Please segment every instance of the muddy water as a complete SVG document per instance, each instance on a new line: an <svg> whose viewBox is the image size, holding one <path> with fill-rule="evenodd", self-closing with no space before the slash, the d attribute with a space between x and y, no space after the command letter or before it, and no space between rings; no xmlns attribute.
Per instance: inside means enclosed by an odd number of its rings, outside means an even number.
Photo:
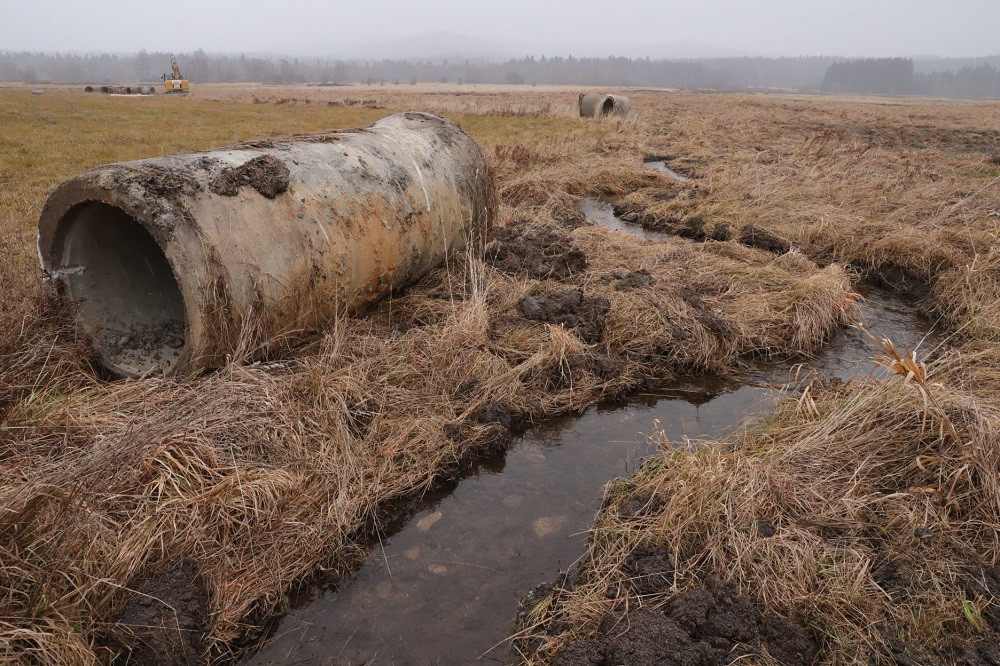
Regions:
<svg viewBox="0 0 1000 666"><path fill-rule="evenodd" d="M580 201L578 208L589 220L611 229L627 232L648 240L659 241L677 237L670 234L645 230L639 225L624 222L614 214L613 204L596 198L585 198Z"/></svg>
<svg viewBox="0 0 1000 666"><path fill-rule="evenodd" d="M679 182L685 182L690 180L691 178L674 170L667 165L665 160L650 160L645 162L646 165L669 175Z"/></svg>
<svg viewBox="0 0 1000 666"><path fill-rule="evenodd" d="M633 396L631 401L597 405L579 416L556 418L526 432L507 453L482 461L477 470L459 482L425 497L422 508L407 522L387 529L353 579L314 585L302 595L278 625L269 644L247 664L455 664L504 662L507 646L501 643L513 626L519 597L569 567L585 550L586 531L600 506L603 484L615 477L631 473L653 452L645 437L657 421L671 439L726 436L746 417L766 411L777 395L776 388L804 369L848 379L871 372L874 351L865 336L854 330L841 332L816 358L768 364L737 382L703 379L675 382L669 389ZM900 348L928 348L937 343L927 322L883 292L870 292L864 305L865 324L874 332L889 335Z"/></svg>

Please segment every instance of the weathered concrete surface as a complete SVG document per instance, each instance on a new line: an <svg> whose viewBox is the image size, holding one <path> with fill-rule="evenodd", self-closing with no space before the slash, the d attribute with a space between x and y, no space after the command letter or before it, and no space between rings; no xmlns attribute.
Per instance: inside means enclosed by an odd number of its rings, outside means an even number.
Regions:
<svg viewBox="0 0 1000 666"><path fill-rule="evenodd" d="M612 115L627 116L630 108L629 98L624 96L595 93L580 94L579 101L580 117L603 117Z"/></svg>
<svg viewBox="0 0 1000 666"><path fill-rule="evenodd" d="M173 374L220 366L236 352L265 349L308 333L339 314L354 312L423 276L444 261L448 253L461 252L470 244L481 248L497 207L490 170L480 146L456 125L433 114L411 112L388 117L366 128L242 144L226 149L103 166L64 182L48 198L39 221L39 253L44 274L75 312L80 325L91 335L98 358L111 372L128 377L151 372Z"/></svg>

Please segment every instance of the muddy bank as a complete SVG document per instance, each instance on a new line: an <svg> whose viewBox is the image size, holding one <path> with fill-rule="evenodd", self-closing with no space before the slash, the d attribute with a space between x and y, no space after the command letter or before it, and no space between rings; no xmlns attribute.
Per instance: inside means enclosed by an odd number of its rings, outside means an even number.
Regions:
<svg viewBox="0 0 1000 666"><path fill-rule="evenodd" d="M569 643L551 663L555 666L655 666L684 666L695 664L706 666L727 666L736 660L769 658L787 666L807 666L813 662L819 646L809 629L765 610L757 600L741 595L732 584L710 577L703 586L672 596L662 610L643 609L609 614L602 621L594 637ZM631 583L644 592L652 594L673 586L673 575L668 563L658 556L635 554L626 566L635 571L636 577Z"/></svg>
<svg viewBox="0 0 1000 666"><path fill-rule="evenodd" d="M508 275L544 279L562 280L583 273L587 266L587 255L572 243L568 236L554 228L524 224L515 224L495 230L485 250L485 259L499 271Z"/></svg>
<svg viewBox="0 0 1000 666"><path fill-rule="evenodd" d="M155 666L171 666L202 663L207 647L206 637L209 627L209 596L207 588L196 563L187 559L140 585L118 616L113 619L102 640L109 650L127 663Z"/></svg>

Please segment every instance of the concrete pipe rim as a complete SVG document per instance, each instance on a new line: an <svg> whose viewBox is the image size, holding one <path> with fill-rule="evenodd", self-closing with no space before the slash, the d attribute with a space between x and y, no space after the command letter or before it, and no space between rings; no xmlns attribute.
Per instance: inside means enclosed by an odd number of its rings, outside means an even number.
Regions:
<svg viewBox="0 0 1000 666"><path fill-rule="evenodd" d="M67 300L79 328L88 336L97 362L116 377L135 378L151 374L171 376L196 366L198 353L195 332L201 328L202 314L193 295L198 293L190 283L189 270L178 270L182 265L173 254L173 244L136 206L97 187L68 180L53 193L42 212L39 223L38 247L42 268L58 297Z"/></svg>

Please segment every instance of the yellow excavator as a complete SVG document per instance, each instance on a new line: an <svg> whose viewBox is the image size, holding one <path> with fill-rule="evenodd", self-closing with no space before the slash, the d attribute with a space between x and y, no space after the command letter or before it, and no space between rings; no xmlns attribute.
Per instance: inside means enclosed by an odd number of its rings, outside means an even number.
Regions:
<svg viewBox="0 0 1000 666"><path fill-rule="evenodd" d="M180 71L175 57L172 54L171 61L172 75L164 73L162 77L164 84L166 93L187 93L189 90L189 83L187 79L183 77Z"/></svg>

